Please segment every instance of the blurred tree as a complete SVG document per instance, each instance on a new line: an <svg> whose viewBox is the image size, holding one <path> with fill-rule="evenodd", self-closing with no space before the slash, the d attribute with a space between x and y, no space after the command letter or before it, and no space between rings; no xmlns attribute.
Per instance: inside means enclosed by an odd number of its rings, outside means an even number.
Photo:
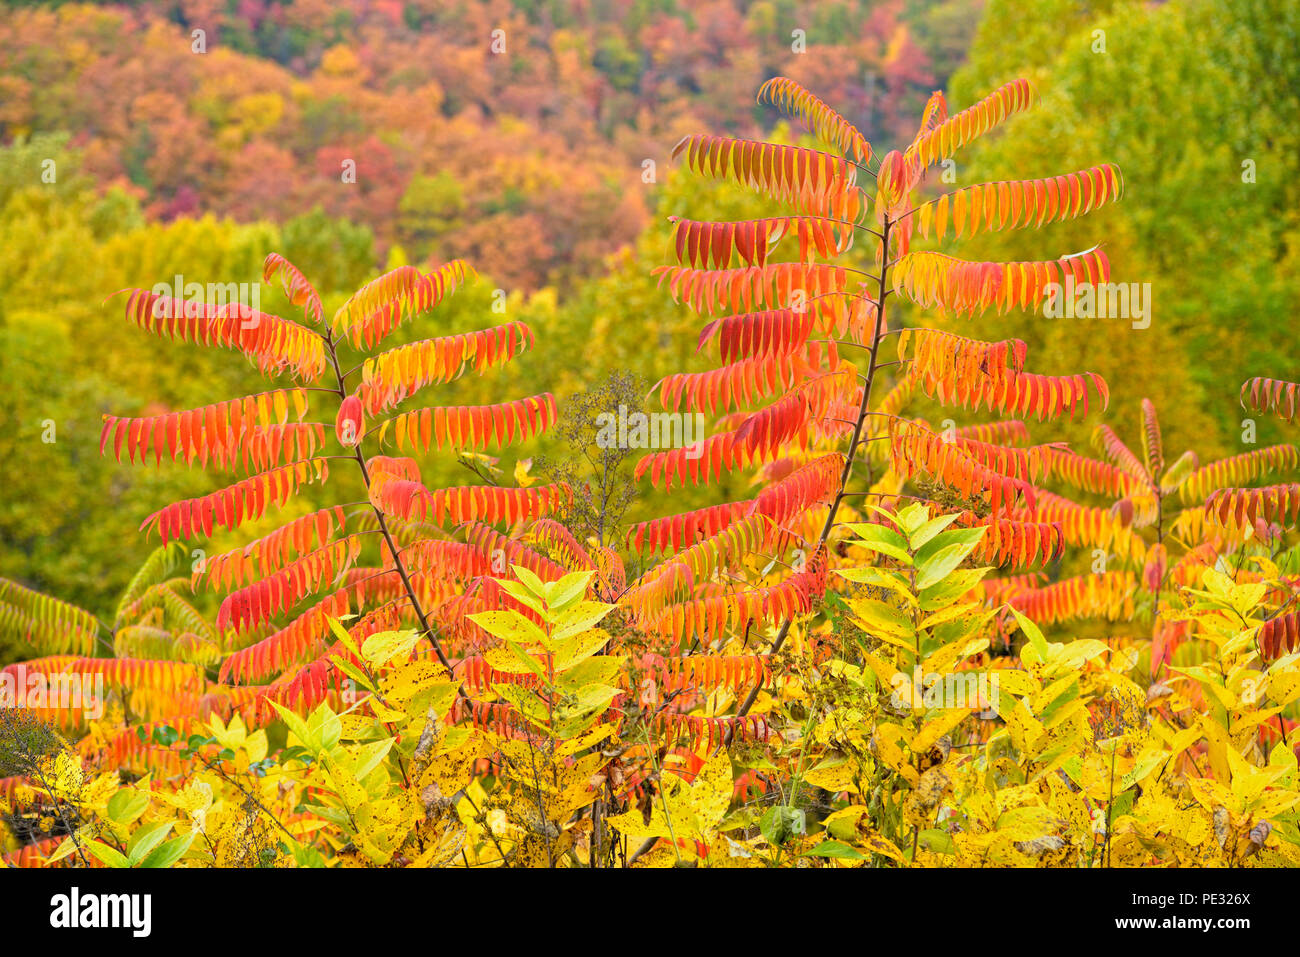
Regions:
<svg viewBox="0 0 1300 957"><path fill-rule="evenodd" d="M284 224L281 234L282 253L310 275L328 278L332 289L339 290L355 289L372 276L376 266L376 254L373 234L368 227L329 217L318 207L309 213L292 218Z"/></svg>
<svg viewBox="0 0 1300 957"><path fill-rule="evenodd" d="M398 238L419 253L426 254L439 236L460 231L463 224L462 216L466 209L466 202L462 186L453 175L444 171L432 176L418 175L413 178L399 205Z"/></svg>

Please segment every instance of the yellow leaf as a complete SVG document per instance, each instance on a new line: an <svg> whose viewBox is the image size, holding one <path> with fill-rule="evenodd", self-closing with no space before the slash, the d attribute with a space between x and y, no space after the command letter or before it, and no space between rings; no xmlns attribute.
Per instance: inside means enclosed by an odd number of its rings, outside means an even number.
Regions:
<svg viewBox="0 0 1300 957"><path fill-rule="evenodd" d="M917 734L912 744L913 751L919 753L928 751L941 737L955 728L970 714L972 709L947 709L938 713L937 717L928 721Z"/></svg>
<svg viewBox="0 0 1300 957"><path fill-rule="evenodd" d="M514 469L513 476L516 486L522 488L526 488L536 483L537 479L533 477L529 474L534 460L530 458L518 460Z"/></svg>
<svg viewBox="0 0 1300 957"><path fill-rule="evenodd" d="M382 632L369 635L362 648L363 655L372 666L381 667L392 661L407 658L420 639L420 635L414 630L402 631Z"/></svg>
<svg viewBox="0 0 1300 957"><path fill-rule="evenodd" d="M834 793L845 791L857 794L858 790L853 779L860 771L859 764L847 758L838 758L818 765L805 773L804 778L807 783Z"/></svg>

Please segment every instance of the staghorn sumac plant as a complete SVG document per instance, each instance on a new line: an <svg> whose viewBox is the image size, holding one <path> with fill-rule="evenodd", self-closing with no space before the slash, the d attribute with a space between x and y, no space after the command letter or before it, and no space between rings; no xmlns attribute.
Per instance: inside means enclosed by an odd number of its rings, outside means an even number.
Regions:
<svg viewBox="0 0 1300 957"><path fill-rule="evenodd" d="M222 643L221 683L235 682L231 701L261 718L269 703L310 710L341 685L342 673L332 664L329 619L360 615L349 631L355 641L405 622L413 624L433 656L449 670L459 652L435 624L438 606L463 594L465 580L488 570L443 561L453 544L441 525L481 525L542 517L563 505L569 490L561 484L514 489L491 485L428 489L413 456L449 447L479 449L526 440L555 422L556 403L549 393L487 406L398 408L425 388L451 382L470 370L482 374L521 355L534 340L522 321L385 348L381 344L396 328L433 310L473 275L458 259L428 272L403 265L362 286L327 320L321 298L296 266L274 253L265 261L264 281L279 280L290 303L303 309L301 323L233 304L176 301L148 290L130 290L125 310L129 322L165 338L231 349L249 357L267 376L288 376L293 384L199 408L139 418L105 415L100 451L134 463L209 465L246 476L206 495L169 504L146 518L141 528L159 534L165 545L235 530L287 505L310 484L325 483L340 463L357 471L366 491L366 502L334 504L293 519L249 543L206 558L195 570L194 585L226 591L215 619ZM361 564L371 540L378 542L379 563ZM350 351L365 357L350 369L341 360ZM383 455L380 448L391 434L397 456Z"/></svg>
<svg viewBox="0 0 1300 957"><path fill-rule="evenodd" d="M699 342L722 361L708 372L670 374L657 387L664 407L722 416L718 429L697 448L648 453L636 467L657 488L711 483L727 472L756 471L754 498L644 522L631 537L636 549L666 556L628 590L623 601L643 629L668 635L677 646L757 645L767 661L780 654L795 622L808 617L827 588L827 572L854 551L838 531L844 516L873 520L866 503L894 507L917 497L961 526L983 530L975 558L1011 566L1043 565L1059 556L1065 544L1060 524L1031 512L1052 446L1016 447L1030 437L1021 418L938 430L902 412L912 396L925 395L945 406L1048 420L1106 406L1109 388L1095 373L1053 377L1028 371L1023 341L985 342L934 329L899 326L888 303L894 296L955 316L1037 307L1054 281L1107 282L1110 264L1099 248L1035 262L973 262L913 245L1065 221L1120 199L1123 178L1113 164L1042 179L972 185L928 201L915 199L931 167L1034 103L1036 93L1024 79L1008 83L969 109L950 117L942 92L929 98L915 138L905 149L877 156L865 136L844 117L790 79L765 82L758 97L802 120L827 150L701 134L684 137L673 152L691 171L760 192L783 208L767 218L740 222L672 221L675 263L656 270L673 298L706 317ZM753 681L729 717L714 712L717 725L746 717L765 682ZM895 336L897 359L887 359L882 348ZM752 588L747 571L770 581Z"/></svg>

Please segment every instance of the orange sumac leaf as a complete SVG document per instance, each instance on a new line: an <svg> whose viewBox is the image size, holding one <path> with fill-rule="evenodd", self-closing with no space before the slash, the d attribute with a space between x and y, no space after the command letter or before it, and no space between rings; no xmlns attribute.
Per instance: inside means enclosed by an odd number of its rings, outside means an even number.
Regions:
<svg viewBox="0 0 1300 957"><path fill-rule="evenodd" d="M721 568L734 566L745 556L766 547L771 538L774 527L770 519L762 515L750 515L731 524L714 535L679 552L673 557L647 572L622 598L642 618L657 612Z"/></svg>
<svg viewBox="0 0 1300 957"><path fill-rule="evenodd" d="M909 166L923 169L952 154L975 138L989 131L1010 116L1028 109L1038 97L1028 79L1017 79L1006 84L973 106L927 129L925 125L904 153Z"/></svg>
<svg viewBox="0 0 1300 957"><path fill-rule="evenodd" d="M1206 510L1223 526L1253 526L1259 520L1269 523L1285 521L1294 522L1300 514L1300 484L1285 484L1249 489L1219 489L1211 493L1205 503Z"/></svg>
<svg viewBox="0 0 1300 957"><path fill-rule="evenodd" d="M342 329L355 348L369 348L393 331L404 320L434 308L475 274L471 266L460 260L451 260L426 275L412 265L403 265L368 282L350 297L333 317L333 328Z"/></svg>
<svg viewBox="0 0 1300 957"><path fill-rule="evenodd" d="M724 410L744 407L759 399L787 391L803 378L809 367L800 356L762 356L740 360L706 372L672 374L657 383L664 409L679 410L684 403L689 410L711 414Z"/></svg>
<svg viewBox="0 0 1300 957"><path fill-rule="evenodd" d="M1260 626L1257 636L1262 656L1266 660L1273 660L1284 654L1296 651L1300 646L1300 613L1293 611L1270 619Z"/></svg>
<svg viewBox="0 0 1300 957"><path fill-rule="evenodd" d="M728 316L710 322L701 332L699 343L700 350L710 340L717 340L723 362L729 363L740 359L765 356L786 356L794 353L802 347L816 327L818 313L810 309L797 313L787 308Z"/></svg>
<svg viewBox="0 0 1300 957"><path fill-rule="evenodd" d="M388 477L381 473L370 486L370 498L373 504L386 513L405 519L418 519L440 524L448 520L456 524L474 521L514 523L524 519L536 518L556 511L571 499L570 487L564 483L528 488L505 488L494 486L470 486L441 489L432 492L417 480Z"/></svg>
<svg viewBox="0 0 1300 957"><path fill-rule="evenodd" d="M862 164L868 163L872 155L872 147L858 130L841 115L795 81L784 77L774 77L763 84L758 91L758 102L767 101L801 119L808 124L819 139Z"/></svg>
<svg viewBox="0 0 1300 957"><path fill-rule="evenodd" d="M805 308L808 302L823 295L843 293L848 287L848 272L844 267L825 264L779 262L757 266L718 270L707 270L676 266L657 267L653 272L658 275L660 286L666 281L673 300L685 303L697 312L745 312L764 309Z"/></svg>
<svg viewBox="0 0 1300 957"><path fill-rule="evenodd" d="M1066 277L1072 277L1076 285L1095 285L1109 281L1109 261L1100 248L1052 261L1024 262L970 262L935 252L909 252L901 257L894 269L893 289L925 308L938 308L959 314L976 314L995 306L1000 314L1012 308L1035 309L1043 303L1051 287L1063 288Z"/></svg>
<svg viewBox="0 0 1300 957"><path fill-rule="evenodd" d="M207 558L194 570L193 585L205 582L215 588L241 585L265 576L282 567L297 556L301 556L329 543L336 531L342 531L345 525L345 514L340 506L325 508L294 520L274 531L241 547Z"/></svg>
<svg viewBox="0 0 1300 957"><path fill-rule="evenodd" d="M256 360L262 372L287 372L308 381L317 379L327 368L323 339L314 331L284 319L254 310L241 304L212 305L196 301L181 301L143 289L132 289L127 301L126 318L142 328L165 338L234 349Z"/></svg>
<svg viewBox="0 0 1300 957"><path fill-rule="evenodd" d="M747 513L752 503L746 502L736 502L711 506L679 514L667 516L639 523L628 531L628 540L638 552L676 551L716 534Z"/></svg>
<svg viewBox="0 0 1300 957"><path fill-rule="evenodd" d="M11 636L50 652L89 654L93 648L99 630L96 618L89 612L77 606L54 598L4 578L0 578L0 635Z"/></svg>
<svg viewBox="0 0 1300 957"><path fill-rule="evenodd" d="M922 237L943 237L950 225L958 238L974 236L981 231L988 232L1042 225L1072 218L1119 199L1123 190L1122 174L1114 164L1104 164L1090 169L1042 180L992 182L968 186L922 205L910 213L908 220ZM1069 195L1070 201L1052 207L1047 204L1047 185L1050 181L1058 195Z"/></svg>
<svg viewBox="0 0 1300 957"><path fill-rule="evenodd" d="M707 269L726 269L731 267L734 259L748 266L763 266L767 264L770 251L783 237L794 237L799 243L799 262L811 264L816 258L831 259L851 249L854 238L853 227L835 220L804 216L781 217L731 222L696 221L673 216L669 218L673 225L673 243L678 262L685 266Z"/></svg>
<svg viewBox="0 0 1300 957"><path fill-rule="evenodd" d="M1254 480L1269 471L1296 468L1300 463L1300 451L1292 444L1279 444L1228 457L1198 469L1190 474L1180 486L1180 497L1186 501L1202 498L1214 490L1238 487Z"/></svg>
<svg viewBox="0 0 1300 957"><path fill-rule="evenodd" d="M1041 587L1018 590L1009 596L1008 603L1039 624L1057 624L1074 618L1099 617L1112 621L1130 619L1134 612L1134 596L1138 585L1131 571L1119 571L1079 576Z"/></svg>
<svg viewBox="0 0 1300 957"><path fill-rule="evenodd" d="M216 626L223 631L229 628L243 629L268 620L286 611L304 596L331 584L345 571L355 563L360 554L362 542L359 536L351 535L321 547L291 562L262 580L253 582L228 595L218 610Z"/></svg>
<svg viewBox="0 0 1300 957"><path fill-rule="evenodd" d="M310 456L323 442L323 428L317 424L301 422L308 409L306 392L302 389L272 391L230 400L195 409L141 418L122 418L105 414L101 432L100 453L105 454L111 438L115 459L121 462L124 449L128 462L144 462L152 454L156 464L165 459L192 464L197 458L205 467L210 461L221 467L232 467L243 456L246 464L252 460L264 469L283 459L291 460ZM297 423L287 423L291 408L296 413Z"/></svg>
<svg viewBox="0 0 1300 957"><path fill-rule="evenodd" d="M1041 469L1044 457L1050 450L1045 447L1030 450L985 446L972 440L949 441L919 424L895 420L891 422L889 453L893 469L905 478L923 471L968 498L973 496L988 497L995 515L1020 500L1033 507L1035 490L1027 479ZM999 467L1014 474L1002 472Z"/></svg>
<svg viewBox="0 0 1300 957"><path fill-rule="evenodd" d="M1045 463L1049 474L1083 491L1115 497L1126 496L1142 488L1140 479L1121 470L1111 464L1098 461L1068 450L1056 448L1046 454Z"/></svg>
<svg viewBox="0 0 1300 957"><path fill-rule="evenodd" d="M326 462L321 459L310 459L263 472L207 495L174 503L150 515L140 526L147 531L157 527L164 544L174 539L187 539L199 534L210 536L216 526L232 530L246 520L260 518L269 503L281 508L301 485L316 481L326 481L328 474Z"/></svg>
<svg viewBox="0 0 1300 957"><path fill-rule="evenodd" d="M352 448L360 444L364 431L364 417L361 400L355 395L349 395L342 401L336 419L335 428L337 440L345 447Z"/></svg>
<svg viewBox="0 0 1300 957"><path fill-rule="evenodd" d="M500 326L479 331L419 341L398 347L366 360L362 369L362 381L359 392L364 408L372 414L394 406L428 385L451 382L471 366L480 374L492 367L509 361L533 345L533 334L523 322L511 322Z"/></svg>
<svg viewBox="0 0 1300 957"><path fill-rule="evenodd" d="M1300 407L1300 383L1262 377L1255 377L1242 384L1240 395L1241 402L1244 407L1260 412L1273 412L1288 422L1293 422Z"/></svg>
<svg viewBox="0 0 1300 957"><path fill-rule="evenodd" d="M1116 552L1122 557L1138 560L1144 556L1145 547L1141 539L1122 518L1107 508L1084 506L1049 492L1037 490L1034 508L1016 516L1054 524L1061 529L1066 543L1078 547L1100 548Z"/></svg>
<svg viewBox="0 0 1300 957"><path fill-rule="evenodd" d="M556 423L558 412L553 394L545 393L517 400L486 406L432 407L404 413L383 424L380 431L381 444L389 429L393 429L398 449L404 451L409 447L422 452L446 446L482 450L494 445L500 447L516 441L524 441L544 432Z"/></svg>
<svg viewBox="0 0 1300 957"><path fill-rule="evenodd" d="M686 164L700 174L719 179L731 179L748 188L762 192L806 215L854 221L862 209L862 193L856 186L856 167L844 158L809 148L699 134L684 137L673 149L673 159L684 155Z"/></svg>
<svg viewBox="0 0 1300 957"><path fill-rule="evenodd" d="M670 712L658 712L653 721L656 732L666 737L684 739L694 748L702 744L709 750L720 744L730 736L730 740L737 742L768 741L771 731L765 719L758 715L707 717Z"/></svg>
<svg viewBox="0 0 1300 957"><path fill-rule="evenodd" d="M268 284L278 274L281 279L283 289L291 304L304 307L304 316L318 323L322 321L323 309L320 297L312 285L308 282L299 269L278 253L269 253L264 262L263 278Z"/></svg>

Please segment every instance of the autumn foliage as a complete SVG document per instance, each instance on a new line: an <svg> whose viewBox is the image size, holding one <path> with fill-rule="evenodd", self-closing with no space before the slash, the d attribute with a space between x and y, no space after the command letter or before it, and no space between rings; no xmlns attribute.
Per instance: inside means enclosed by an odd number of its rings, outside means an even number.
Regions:
<svg viewBox="0 0 1300 957"><path fill-rule="evenodd" d="M239 353L276 387L189 410L103 418L100 454L149 469L177 463L234 477L201 495L163 504L140 524L163 545L129 588L112 623L12 582L0 581L0 625L33 650L16 668L100 682L109 707L94 717L62 705L37 711L66 735L0 778L0 797L25 830L7 856L15 864L142 866L1034 866L1293 865L1300 861L1296 532L1298 448L1281 443L1210 461L1166 454L1157 407L1144 399L1132 437L1109 425L1111 386L1088 369L1036 370L1023 340L983 341L950 330L975 317L1039 310L1055 286L1108 284L1112 268L1103 246L1004 263L956 255L978 234L1049 227L1123 200L1123 174L1110 162L1042 178L972 184L936 196L939 164L1037 105L1033 84L1015 79L955 114L933 93L905 147L884 151L814 92L778 76L757 97L799 121L818 146L692 133L673 151L683 170L761 196L771 214L738 222L674 217L665 230L672 262L653 269L667 298L697 314L703 367L673 371L654 386L663 414L699 414L713 425L697 444L643 450L630 471L646 500L662 510L605 538L569 527L574 484L478 468L484 453L531 442L558 424L562 405L548 392L478 405L422 405L439 386L527 362L537 340L522 320L407 340L476 275L466 262L397 267L358 288L332 315L303 271L277 253L263 267L301 317L125 291L125 317L136 332ZM1260 377L1241 386L1243 408L1294 422L1298 384ZM481 479L472 485L427 485L420 461L454 454ZM673 492L746 480L745 497L674 510ZM1093 423L1093 449L1076 451L1051 431L1069 421ZM328 488L330 505L307 508L306 487ZM927 421L923 406L975 421Z"/></svg>

